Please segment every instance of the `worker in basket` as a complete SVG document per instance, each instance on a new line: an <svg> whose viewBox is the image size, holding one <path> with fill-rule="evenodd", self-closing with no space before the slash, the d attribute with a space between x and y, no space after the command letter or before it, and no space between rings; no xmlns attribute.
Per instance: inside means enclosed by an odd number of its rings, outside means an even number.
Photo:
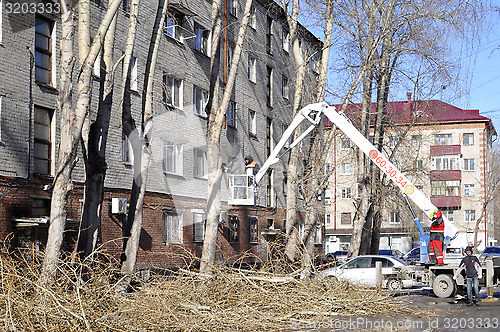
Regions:
<svg viewBox="0 0 500 332"><path fill-rule="evenodd" d="M444 232L445 224L442 215L442 211L437 211L433 217L430 229L430 241L428 247L429 258L431 264L444 264L443 257L444 259L443 252Z"/></svg>
<svg viewBox="0 0 500 332"><path fill-rule="evenodd" d="M253 178L258 172L260 169L260 165L254 161L252 156L249 155L244 158L246 174L253 179ZM254 183L252 179L252 183L251 184L249 180L249 185Z"/></svg>

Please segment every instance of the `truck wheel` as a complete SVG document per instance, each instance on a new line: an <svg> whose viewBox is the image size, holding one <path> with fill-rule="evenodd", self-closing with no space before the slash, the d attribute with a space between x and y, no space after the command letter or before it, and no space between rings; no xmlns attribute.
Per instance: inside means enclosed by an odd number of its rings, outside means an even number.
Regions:
<svg viewBox="0 0 500 332"><path fill-rule="evenodd" d="M395 292L400 291L402 288L402 281L392 278L390 279L389 279L387 283L387 288L390 290L388 291Z"/></svg>
<svg viewBox="0 0 500 332"><path fill-rule="evenodd" d="M438 297L443 298L454 296L455 292L455 283L451 275L447 274L441 274L436 277L434 281L432 286L434 294Z"/></svg>

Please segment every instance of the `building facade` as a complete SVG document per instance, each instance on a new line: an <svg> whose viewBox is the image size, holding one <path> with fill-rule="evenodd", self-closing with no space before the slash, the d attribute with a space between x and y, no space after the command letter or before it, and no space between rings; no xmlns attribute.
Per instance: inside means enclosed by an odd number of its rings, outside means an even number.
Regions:
<svg viewBox="0 0 500 332"><path fill-rule="evenodd" d="M494 221L491 201L493 193L488 185L491 174L492 141L497 136L490 119L479 115L479 110L464 110L437 100L413 101L410 94L407 101L387 103L386 126L382 151L432 202L451 221L459 228L459 234L450 246L464 248L473 241L476 235L479 249L495 244L494 229ZM359 181L358 162L359 152L355 144L339 132L329 160L332 173L329 183L325 216L325 248L327 252L348 248L359 199L357 190ZM418 245L419 234L409 208L403 198L399 189L392 186L387 179L383 179L380 199L382 208L380 249L397 249L404 253ZM351 105L346 112L354 123L358 122L360 114L359 105ZM428 218L413 204L413 208L424 227L430 225ZM375 104L372 104L372 116L375 111ZM326 127L331 127L331 123L326 122Z"/></svg>
<svg viewBox="0 0 500 332"><path fill-rule="evenodd" d="M138 266L185 264L189 255L199 256L203 245L207 192L206 134L208 118L205 109L208 99L211 53L211 2L203 0L184 0L170 3L160 44L154 81L153 130L150 142L153 154L149 170ZM3 10L0 14L0 76L0 131L0 234L3 239L12 233L14 245L32 245L43 247L49 223L50 191L56 165L60 135L60 115L57 108L59 51L58 44L61 37L61 25L58 12L17 14L5 12L4 0L0 0ZM229 205L229 175L244 173L244 156L251 155L261 165L291 120L296 65L292 55L286 19L279 5L272 1L254 1L233 93L221 135L221 148L225 173L222 180L222 208L219 235L219 260L226 262L247 251L260 254L266 245L263 233L270 229L282 229L285 222L284 211L286 166L283 162L275 166L263 180L255 205L245 206ZM106 155L105 202L103 206L100 239L110 253L119 254L121 247L122 226L133 179L133 156L128 138L122 134L120 98L121 81L116 78ZM136 123L141 123L141 106L143 94L144 74L157 5L156 1L142 1L139 10L137 33L130 73L130 87L126 95ZM244 3L233 0L229 2L223 28L225 32L220 43L221 87L226 83ZM78 163L73 173L74 189L69 196L66 249L71 249L70 237L77 231L81 215L84 179L83 159L80 151ZM307 71L306 95L313 100L319 51L322 43L304 28L299 28L302 51L311 59ZM113 57L117 62L124 50L128 26L128 0L118 12ZM97 60L93 75L90 120L95 121L103 72ZM106 1L91 1L91 37L95 32L106 10ZM117 66L115 77L122 77L121 66Z"/></svg>

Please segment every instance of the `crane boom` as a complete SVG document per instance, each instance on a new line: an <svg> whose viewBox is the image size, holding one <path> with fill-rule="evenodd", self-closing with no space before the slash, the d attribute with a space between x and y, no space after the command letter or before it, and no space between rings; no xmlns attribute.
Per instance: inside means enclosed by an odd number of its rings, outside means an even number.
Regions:
<svg viewBox="0 0 500 332"><path fill-rule="evenodd" d="M309 104L299 111L290 125L284 133L281 139L271 153L271 154L255 177L255 183L258 184L270 166L279 161L279 154L296 129L305 119L311 123L307 130L290 145L289 149L293 148L297 144L311 131L320 123L321 116L324 115L355 144L371 159L373 163L381 169L407 197L413 201L425 214L431 220L437 211L436 206L403 174L399 170L392 162L355 128L346 116L337 112L334 106L331 106L324 102ZM445 229L444 234L446 243L457 236L458 230L444 215Z"/></svg>

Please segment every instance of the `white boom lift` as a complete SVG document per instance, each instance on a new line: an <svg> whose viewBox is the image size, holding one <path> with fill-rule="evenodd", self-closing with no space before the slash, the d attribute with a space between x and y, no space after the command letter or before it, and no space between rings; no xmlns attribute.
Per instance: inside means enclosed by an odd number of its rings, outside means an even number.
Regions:
<svg viewBox="0 0 500 332"><path fill-rule="evenodd" d="M307 105L299 111L259 171L255 176L253 185L246 175L235 175L230 178L230 186L232 186L230 203L235 204L241 203L244 204L253 204L255 194L253 190L258 185L269 168L280 160L282 151L286 143L292 136L297 127L304 121L308 121L310 125L289 147L285 152L294 147L308 135L320 122L322 116L324 115L371 159L373 163L379 167L394 183L402 192L405 198L411 199L425 214L429 219L433 218L435 213L438 211L435 205L405 176L395 167L393 163L361 134L351 123L345 115L337 112L334 106L330 106L325 102L321 102ZM429 235L425 233L419 221L416 217L412 210L413 217L420 232L421 262L426 264L429 259L427 253L427 246L429 243ZM445 238L444 243L446 247L450 241L456 237L458 230L444 215L443 217L445 228L444 234ZM244 189L245 193L247 199L238 201L234 196L239 191L240 195Z"/></svg>

